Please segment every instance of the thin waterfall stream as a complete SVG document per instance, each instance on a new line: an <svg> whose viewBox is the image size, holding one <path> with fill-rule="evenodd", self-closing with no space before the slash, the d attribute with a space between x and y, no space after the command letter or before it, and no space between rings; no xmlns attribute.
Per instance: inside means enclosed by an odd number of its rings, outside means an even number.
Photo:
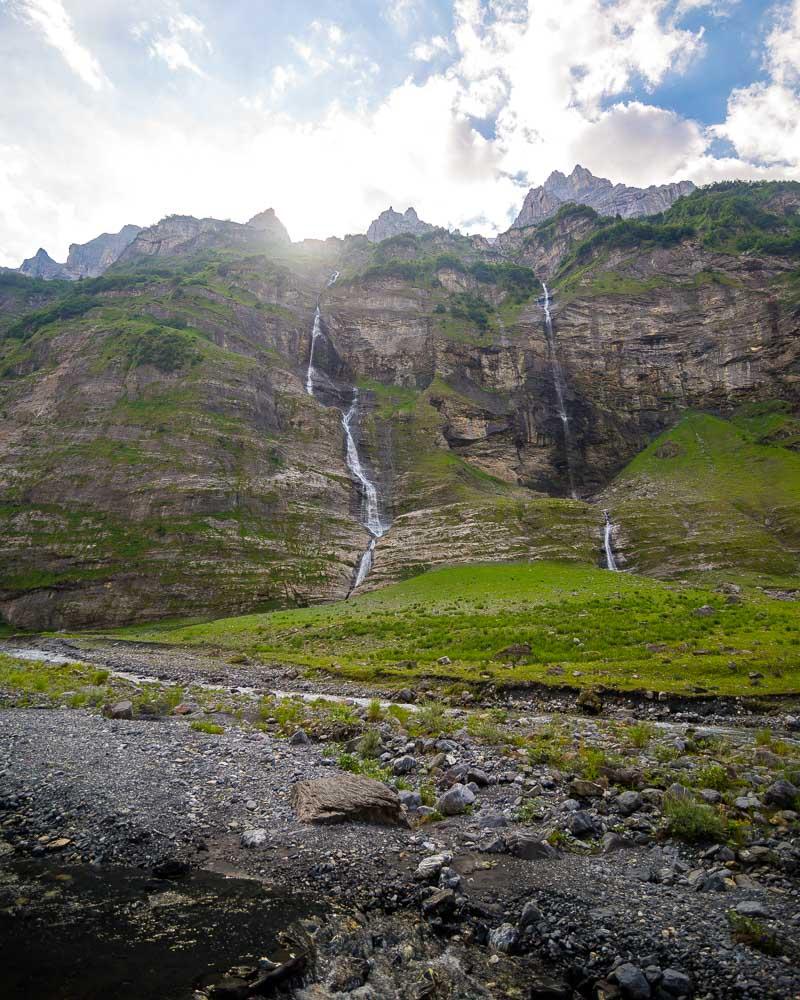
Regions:
<svg viewBox="0 0 800 1000"><path fill-rule="evenodd" d="M568 415L565 403L565 396L566 384L562 368L557 356L554 331L550 307L550 295L546 284L542 282L544 293L543 305L545 318L545 328L558 412L562 425L564 439L566 463L571 497L577 500L574 472L572 460L572 438Z"/></svg>
<svg viewBox="0 0 800 1000"><path fill-rule="evenodd" d="M604 546L607 569L614 572L619 572L619 568L616 561L613 549L613 537L612 539L613 526L608 511L604 511L605 520L604 539Z"/></svg>
<svg viewBox="0 0 800 1000"><path fill-rule="evenodd" d="M362 499L362 514L361 523L371 535L368 546L361 557L348 596L363 583L371 570L377 541L388 531L389 524L381 517L378 489L361 460L354 433L359 414L359 391L355 385L352 390L352 402L347 410L341 409L341 422L345 434L346 452L346 464L353 478L358 484ZM318 299L315 313L307 374L305 386L308 394L314 396L319 373L314 365L314 355L318 339L323 335L321 320L321 307ZM327 287L331 287L339 277L339 272L334 272L328 282Z"/></svg>

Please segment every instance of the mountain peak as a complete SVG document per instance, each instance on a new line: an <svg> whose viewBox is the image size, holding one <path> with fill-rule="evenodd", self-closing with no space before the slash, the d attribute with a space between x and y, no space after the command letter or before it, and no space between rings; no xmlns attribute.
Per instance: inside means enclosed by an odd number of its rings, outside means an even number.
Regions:
<svg viewBox="0 0 800 1000"><path fill-rule="evenodd" d="M689 193L696 187L691 181L639 188L614 183L608 179L595 176L586 168L577 163L568 177L559 171L553 171L543 185L528 192L521 211L511 228L523 228L537 224L553 216L562 204L571 203L587 205L602 215L610 216L637 217L654 214L665 210L680 197Z"/></svg>
<svg viewBox="0 0 800 1000"><path fill-rule="evenodd" d="M377 243L397 235L408 233L415 235L421 235L434 229L433 225L420 220L414 208L409 206L404 213L396 212L391 205L388 210L381 213L378 218L371 223L367 231L367 238L372 242Z"/></svg>
<svg viewBox="0 0 800 1000"><path fill-rule="evenodd" d="M279 239L283 242L290 242L289 234L273 208L269 208L252 217L246 224L249 227L271 235Z"/></svg>

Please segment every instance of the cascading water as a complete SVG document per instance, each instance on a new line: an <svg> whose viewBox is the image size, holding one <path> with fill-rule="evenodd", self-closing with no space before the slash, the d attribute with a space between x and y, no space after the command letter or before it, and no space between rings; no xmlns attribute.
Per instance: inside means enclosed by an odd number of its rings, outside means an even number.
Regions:
<svg viewBox="0 0 800 1000"><path fill-rule="evenodd" d="M549 292L546 284L542 282L544 293L544 299L543 303L545 318L545 327L558 412L562 425L564 437L566 462L571 496L577 500L572 459L572 440L568 414L565 403L565 393L566 385L562 369L556 353L555 338L551 313Z"/></svg>
<svg viewBox="0 0 800 1000"><path fill-rule="evenodd" d="M373 556L377 540L385 534L387 528L380 515L377 487L370 479L360 459L353 434L353 423L357 416L359 399L358 388L353 388L353 401L348 411L342 415L342 425L345 431L346 447L346 464L360 486L363 502L363 514L362 523L370 533L372 537L367 548L361 557L352 588L354 590L362 584L372 568Z"/></svg>
<svg viewBox="0 0 800 1000"><path fill-rule="evenodd" d="M604 511L605 520L604 539L604 545L607 569L615 572L619 571L614 554L613 549L612 536L613 526L610 519L608 511Z"/></svg>
<svg viewBox="0 0 800 1000"><path fill-rule="evenodd" d="M371 570L376 542L388 531L388 524L381 518L377 486L371 479L361 461L353 432L353 428L359 412L359 395L357 387L354 387L351 405L347 411L342 410L342 424L345 434L347 466L359 486L362 497L362 523L371 536L368 547L362 555L354 579L351 592L362 584ZM313 364L316 342L322 335L320 302L318 301L315 313L307 374L305 386L308 394L314 397L316 380L318 374ZM331 275L327 287L332 286L340 276L338 271Z"/></svg>

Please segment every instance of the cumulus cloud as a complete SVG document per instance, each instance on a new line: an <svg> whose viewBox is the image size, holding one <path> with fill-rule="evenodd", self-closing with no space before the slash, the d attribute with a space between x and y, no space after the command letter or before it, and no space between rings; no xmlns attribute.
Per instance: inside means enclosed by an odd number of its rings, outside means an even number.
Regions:
<svg viewBox="0 0 800 1000"><path fill-rule="evenodd" d="M441 35L437 35L430 38L430 39L417 42L411 49L411 56L414 60L422 62L428 62L441 55L452 52L450 43L448 39Z"/></svg>
<svg viewBox="0 0 800 1000"><path fill-rule="evenodd" d="M733 91L728 101L726 121L711 130L714 134L730 141L740 156L762 166L780 164L800 168L800 0L787 4L781 4L773 9L773 25L766 38L764 64L769 79Z"/></svg>
<svg viewBox="0 0 800 1000"><path fill-rule="evenodd" d="M97 91L110 85L96 57L81 43L76 34L71 20L61 0L11 0L10 9L15 15L39 30L47 43L59 52L67 64L88 86Z"/></svg>

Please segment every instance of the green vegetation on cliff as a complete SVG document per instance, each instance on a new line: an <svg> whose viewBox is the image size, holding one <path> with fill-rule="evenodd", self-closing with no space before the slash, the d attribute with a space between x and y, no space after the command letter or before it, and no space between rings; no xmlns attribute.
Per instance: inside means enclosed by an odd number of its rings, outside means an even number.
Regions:
<svg viewBox="0 0 800 1000"><path fill-rule="evenodd" d="M681 575L691 571L724 571L739 574L762 574L765 578L791 576L800 572L800 454L783 447L759 442L774 439L787 425L796 435L796 424L779 403L744 406L733 423L700 412L687 415L673 429L659 436L626 467L604 494L604 503L611 508L613 519L619 526L630 567L661 576Z"/></svg>
<svg viewBox="0 0 800 1000"><path fill-rule="evenodd" d="M601 684L626 690L648 688L685 693L768 693L800 690L800 616L795 605L753 595L739 605L726 604L724 596L709 591L671 587L651 580L573 565L543 562L532 564L467 566L438 570L345 602L321 607L228 619L189 627L141 627L114 633L121 638L242 651L253 657L326 670L341 676L400 684L410 681L447 684L492 682L513 684L526 681L581 687ZM748 673L764 673L754 686ZM697 614L699 608L709 608L711 613ZM524 649L505 652L512 644Z"/></svg>

